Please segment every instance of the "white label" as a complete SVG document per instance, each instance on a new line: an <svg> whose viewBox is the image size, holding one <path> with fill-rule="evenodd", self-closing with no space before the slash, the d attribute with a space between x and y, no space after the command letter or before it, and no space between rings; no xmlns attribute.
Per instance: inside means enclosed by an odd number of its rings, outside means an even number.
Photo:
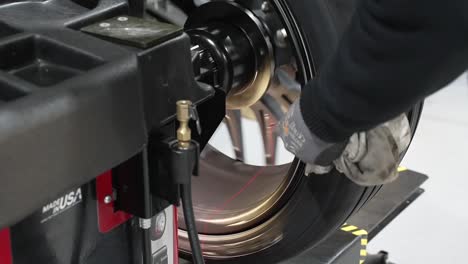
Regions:
<svg viewBox="0 0 468 264"><path fill-rule="evenodd" d="M82 201L82 193L81 188L79 188L70 192L55 200L50 203L43 206L42 211L41 223L44 223L73 207L78 204Z"/></svg>

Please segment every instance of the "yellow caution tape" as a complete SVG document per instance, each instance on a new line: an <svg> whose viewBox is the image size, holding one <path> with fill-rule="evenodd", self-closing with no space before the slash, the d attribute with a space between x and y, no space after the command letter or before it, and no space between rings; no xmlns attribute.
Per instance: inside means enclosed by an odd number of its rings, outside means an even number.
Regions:
<svg viewBox="0 0 468 264"><path fill-rule="evenodd" d="M364 264L367 256L368 235L367 231L356 226L350 225L349 225L345 223L342 227L341 230L345 232L350 233L356 236L361 237L361 244L360 257L359 264ZM408 170L405 166L401 166L398 168L398 172L403 172Z"/></svg>
<svg viewBox="0 0 468 264"><path fill-rule="evenodd" d="M359 264L364 264L367 256L368 232L365 230L352 225L344 224L341 229L341 230L345 232L350 233L361 238L361 244L360 257Z"/></svg>

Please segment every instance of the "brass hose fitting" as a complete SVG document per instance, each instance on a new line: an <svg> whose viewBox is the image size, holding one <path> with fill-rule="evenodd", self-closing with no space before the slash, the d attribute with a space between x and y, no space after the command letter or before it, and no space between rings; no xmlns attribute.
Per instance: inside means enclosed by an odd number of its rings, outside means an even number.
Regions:
<svg viewBox="0 0 468 264"><path fill-rule="evenodd" d="M176 102L177 109L176 114L177 112L177 120L178 120L180 124L177 130L177 136L178 144L179 148L184 149L185 149L189 148L191 140L191 130L189 126L189 122L191 118L191 114L192 102L187 100L182 100Z"/></svg>

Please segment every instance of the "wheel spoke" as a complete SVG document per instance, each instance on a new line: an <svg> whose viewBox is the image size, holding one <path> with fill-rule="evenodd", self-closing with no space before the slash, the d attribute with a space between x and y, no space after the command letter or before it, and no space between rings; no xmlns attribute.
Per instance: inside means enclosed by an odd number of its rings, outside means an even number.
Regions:
<svg viewBox="0 0 468 264"><path fill-rule="evenodd" d="M262 103L259 102L252 107L256 115L257 121L260 127L262 137L264 146L265 158L266 165L275 165L276 157L277 134L276 131L277 118L274 114L274 111L272 111Z"/></svg>
<svg viewBox="0 0 468 264"><path fill-rule="evenodd" d="M227 110L226 113L225 122L227 126L232 143L235 154L236 159L240 161L244 161L244 149L243 145L242 126L241 115L240 110Z"/></svg>

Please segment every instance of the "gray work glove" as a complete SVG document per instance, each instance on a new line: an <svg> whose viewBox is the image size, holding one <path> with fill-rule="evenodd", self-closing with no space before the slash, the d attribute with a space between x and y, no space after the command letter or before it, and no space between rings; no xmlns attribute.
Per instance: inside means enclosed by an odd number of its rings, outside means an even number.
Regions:
<svg viewBox="0 0 468 264"><path fill-rule="evenodd" d="M404 113L398 117L366 132L355 133L351 138L344 152L334 163L338 171L344 174L354 182L360 185L367 186L372 186L385 184L393 181L398 178L398 167L402 153L408 148L411 140L411 131L408 120Z"/></svg>
<svg viewBox="0 0 468 264"><path fill-rule="evenodd" d="M329 143L322 140L313 134L304 122L300 109L299 100L296 100L291 106L288 112L278 124L278 133L282 139L285 147L288 151L292 153L302 161L307 164L307 173L324 174L330 172L333 168L333 161L337 159L343 152L348 142L334 143Z"/></svg>
<svg viewBox="0 0 468 264"><path fill-rule="evenodd" d="M337 143L327 143L320 139L311 132L304 122L300 109L298 100L291 107L289 111L280 122L278 127L280 136L284 143L286 149L294 154L301 160L307 164L306 169L306 175L313 174L324 174L329 172L334 167L354 182L360 185L368 186L379 185L390 182L396 179L398 175L397 170L401 153L407 149L411 138L409 123L405 115L402 115L397 118L369 131L354 134L347 142Z"/></svg>

